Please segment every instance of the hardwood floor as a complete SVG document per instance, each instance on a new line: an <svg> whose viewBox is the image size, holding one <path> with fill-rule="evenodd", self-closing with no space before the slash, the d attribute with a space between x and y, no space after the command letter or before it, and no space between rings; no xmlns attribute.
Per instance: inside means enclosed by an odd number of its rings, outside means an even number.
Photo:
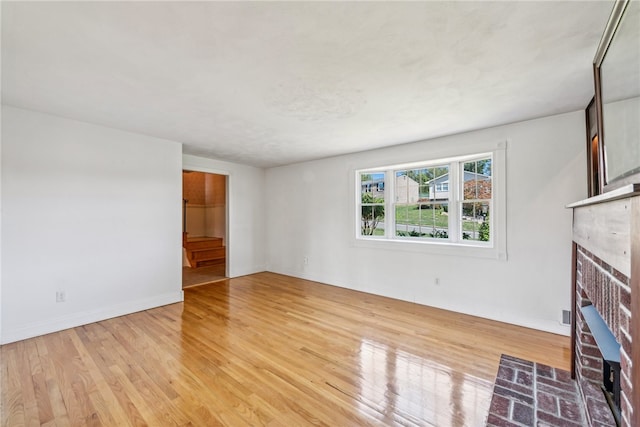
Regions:
<svg viewBox="0 0 640 427"><path fill-rule="evenodd" d="M2 426L131 426L303 426L307 425L348 426L389 425L416 426L483 426L501 353L569 369L569 338L270 273L262 273L187 289L184 302L1 346Z"/></svg>
<svg viewBox="0 0 640 427"><path fill-rule="evenodd" d="M201 267L196 268L186 267L182 267L182 285L183 289L190 287L225 279L225 274L226 266L223 262L223 264Z"/></svg>

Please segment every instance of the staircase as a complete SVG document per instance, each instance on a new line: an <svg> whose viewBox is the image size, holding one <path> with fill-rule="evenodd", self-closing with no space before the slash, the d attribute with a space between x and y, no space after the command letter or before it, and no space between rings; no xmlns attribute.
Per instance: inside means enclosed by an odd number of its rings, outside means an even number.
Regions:
<svg viewBox="0 0 640 427"><path fill-rule="evenodd" d="M186 239L183 245L185 249L190 266L193 268L205 266L223 264L226 259L226 248L223 244L223 239L219 237L192 237Z"/></svg>

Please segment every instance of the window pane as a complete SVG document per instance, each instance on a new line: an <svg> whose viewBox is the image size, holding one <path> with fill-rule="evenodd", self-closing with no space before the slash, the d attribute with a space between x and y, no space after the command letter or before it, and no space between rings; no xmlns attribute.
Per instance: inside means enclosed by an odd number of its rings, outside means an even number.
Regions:
<svg viewBox="0 0 640 427"><path fill-rule="evenodd" d="M428 237L443 239L448 239L449 235L448 212L448 203L435 203L430 206L430 209L426 210L422 209L425 214L426 212L425 219L426 226L425 228Z"/></svg>
<svg viewBox="0 0 640 427"><path fill-rule="evenodd" d="M396 203L414 203L418 201L419 197L419 185L418 180L420 179L420 175L419 171L412 170L408 171L402 170L404 171L396 171Z"/></svg>
<svg viewBox="0 0 640 427"><path fill-rule="evenodd" d="M462 203L462 236L463 240L483 241L490 241L489 203L483 202L478 202L474 203Z"/></svg>
<svg viewBox="0 0 640 427"><path fill-rule="evenodd" d="M472 161L470 162L465 162L464 165L464 170L467 171L468 171L474 174L477 173L477 161Z"/></svg>
<svg viewBox="0 0 640 427"><path fill-rule="evenodd" d="M438 178L448 174L449 170L449 166L447 165L440 165L442 166L437 166L433 168L433 172L434 178Z"/></svg>
<svg viewBox="0 0 640 427"><path fill-rule="evenodd" d="M448 238L448 221L447 204L427 202L423 202L418 204L396 207L398 231L398 235L411 237L436 238ZM401 221L398 217L402 217ZM404 232L401 235L400 231Z"/></svg>
<svg viewBox="0 0 640 427"><path fill-rule="evenodd" d="M464 163L463 168L463 190L464 200L491 199L492 195L491 170L491 158L486 159L482 159Z"/></svg>
<svg viewBox="0 0 640 427"><path fill-rule="evenodd" d="M408 207L405 205L396 205L396 223L399 224L407 224L409 220L408 213Z"/></svg>
<svg viewBox="0 0 640 427"><path fill-rule="evenodd" d="M373 172L371 173L361 173L360 175L361 191L362 203L384 203L385 197L385 174L380 172Z"/></svg>
<svg viewBox="0 0 640 427"><path fill-rule="evenodd" d="M427 201L429 198L429 186L427 185L420 185L419 190L419 201Z"/></svg>
<svg viewBox="0 0 640 427"><path fill-rule="evenodd" d="M434 237L441 238L448 238L448 221L446 215L442 215L443 209L442 204L424 203L419 204L401 205L396 205L396 235L401 237L424 238L430 238Z"/></svg>
<svg viewBox="0 0 640 427"><path fill-rule="evenodd" d="M403 180L407 173L407 172L403 170L401 171L395 171L395 186L394 193L396 202L406 200L406 187L401 186L400 184Z"/></svg>
<svg viewBox="0 0 640 427"><path fill-rule="evenodd" d="M412 220L414 213L409 205L396 205L396 236L404 237L408 236L410 231L413 229Z"/></svg>
<svg viewBox="0 0 640 427"><path fill-rule="evenodd" d="M449 197L448 189L449 177L448 173L449 169L448 165L443 165L430 168L427 169L426 175L429 179L426 183L428 187L428 196L429 200L447 200Z"/></svg>
<svg viewBox="0 0 640 427"><path fill-rule="evenodd" d="M384 235L384 205L363 205L361 208L361 235Z"/></svg>
<svg viewBox="0 0 640 427"><path fill-rule="evenodd" d="M422 237L421 222L421 214L422 212L420 208L421 205L416 204L407 206L408 210L407 232L410 237Z"/></svg>

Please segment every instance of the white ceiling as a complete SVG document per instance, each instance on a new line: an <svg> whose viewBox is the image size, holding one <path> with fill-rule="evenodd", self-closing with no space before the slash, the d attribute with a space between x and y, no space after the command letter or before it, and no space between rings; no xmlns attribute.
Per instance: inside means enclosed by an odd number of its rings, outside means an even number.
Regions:
<svg viewBox="0 0 640 427"><path fill-rule="evenodd" d="M585 108L593 93L591 62L613 4L609 1L563 2L289 2L2 2L2 103L181 142L186 153L267 167L405 143Z"/></svg>

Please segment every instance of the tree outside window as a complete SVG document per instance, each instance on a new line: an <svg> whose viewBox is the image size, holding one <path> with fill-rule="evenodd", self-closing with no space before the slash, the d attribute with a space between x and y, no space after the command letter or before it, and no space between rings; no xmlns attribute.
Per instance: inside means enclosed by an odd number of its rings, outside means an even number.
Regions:
<svg viewBox="0 0 640 427"><path fill-rule="evenodd" d="M360 174L361 192L361 235L366 236L384 236L385 199L384 182L385 177L384 173L377 173L364 173Z"/></svg>

